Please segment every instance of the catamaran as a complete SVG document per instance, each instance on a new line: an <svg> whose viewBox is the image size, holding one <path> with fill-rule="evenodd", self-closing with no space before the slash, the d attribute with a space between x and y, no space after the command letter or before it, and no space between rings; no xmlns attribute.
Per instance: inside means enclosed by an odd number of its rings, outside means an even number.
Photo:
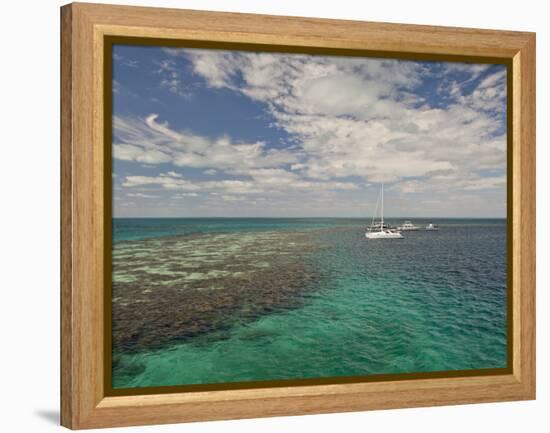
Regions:
<svg viewBox="0 0 550 433"><path fill-rule="evenodd" d="M399 232L389 228L384 224L384 188L382 183L381 190L381 217L379 223L375 223L376 209L374 213L370 228L369 228L365 234L366 238L371 239L402 239L403 237Z"/></svg>

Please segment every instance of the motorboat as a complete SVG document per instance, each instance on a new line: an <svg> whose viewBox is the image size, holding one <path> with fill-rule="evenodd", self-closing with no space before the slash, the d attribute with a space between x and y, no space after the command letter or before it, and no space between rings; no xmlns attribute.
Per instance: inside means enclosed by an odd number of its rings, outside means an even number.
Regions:
<svg viewBox="0 0 550 433"><path fill-rule="evenodd" d="M426 231L439 231L440 229L438 225L431 223L429 223L425 228Z"/></svg>
<svg viewBox="0 0 550 433"><path fill-rule="evenodd" d="M420 227L415 225L410 221L405 221L402 225L398 227L398 230L403 231L416 231L420 230Z"/></svg>

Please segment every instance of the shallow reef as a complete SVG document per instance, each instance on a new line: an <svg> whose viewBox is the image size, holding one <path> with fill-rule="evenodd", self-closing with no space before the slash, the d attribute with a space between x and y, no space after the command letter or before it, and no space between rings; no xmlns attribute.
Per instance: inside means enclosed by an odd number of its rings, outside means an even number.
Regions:
<svg viewBox="0 0 550 433"><path fill-rule="evenodd" d="M235 324L254 319L263 314L299 306L316 285L315 280L320 277L309 258L310 253L320 248L310 232L290 230L286 231L207 234L198 234L116 242L113 249L112 321L112 340L114 352L134 352L159 348L177 341L184 341L200 334L226 329Z"/></svg>

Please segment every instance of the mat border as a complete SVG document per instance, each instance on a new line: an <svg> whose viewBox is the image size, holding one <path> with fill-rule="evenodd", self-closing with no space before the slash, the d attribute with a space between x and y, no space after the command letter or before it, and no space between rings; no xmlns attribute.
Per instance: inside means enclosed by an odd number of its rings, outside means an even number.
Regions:
<svg viewBox="0 0 550 433"><path fill-rule="evenodd" d="M70 428L88 428L268 416L528 399L535 397L535 34L529 33L255 15L75 3L61 7L61 101L61 370L61 424ZM112 389L110 373L111 193L111 46L121 43L282 52L505 64L508 72L508 313L508 367L495 369L371 376L127 389Z"/></svg>

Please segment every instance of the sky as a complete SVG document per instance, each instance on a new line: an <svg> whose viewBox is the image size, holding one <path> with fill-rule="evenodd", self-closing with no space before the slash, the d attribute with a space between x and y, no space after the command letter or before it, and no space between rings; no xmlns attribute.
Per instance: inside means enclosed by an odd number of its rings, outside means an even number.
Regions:
<svg viewBox="0 0 550 433"><path fill-rule="evenodd" d="M373 215L382 183L384 187L384 213L388 216L427 217L506 217L506 69L503 65L433 62L371 58L115 45L113 51L113 208L115 217L367 217Z"/></svg>

